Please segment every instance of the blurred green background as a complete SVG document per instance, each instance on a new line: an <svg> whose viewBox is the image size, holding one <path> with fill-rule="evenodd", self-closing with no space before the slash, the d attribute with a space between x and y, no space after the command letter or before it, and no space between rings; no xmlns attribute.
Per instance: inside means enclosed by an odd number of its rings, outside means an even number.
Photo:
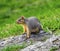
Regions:
<svg viewBox="0 0 60 51"><path fill-rule="evenodd" d="M22 34L23 30L22 26L21 26L17 24L16 25L16 21L19 17L24 16L27 18L27 17L36 16L39 20L41 23L44 30L45 31L49 32L49 31L54 33L58 35L60 32L60 0L0 0L0 38L6 38L4 37L14 36Z"/></svg>

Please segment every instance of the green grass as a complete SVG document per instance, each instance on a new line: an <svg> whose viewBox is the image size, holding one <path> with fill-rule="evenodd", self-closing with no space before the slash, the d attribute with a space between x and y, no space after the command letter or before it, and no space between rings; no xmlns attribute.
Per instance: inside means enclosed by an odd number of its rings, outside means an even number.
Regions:
<svg viewBox="0 0 60 51"><path fill-rule="evenodd" d="M23 45L11 45L13 46L8 46L2 49L2 51L18 51L26 47Z"/></svg>
<svg viewBox="0 0 60 51"><path fill-rule="evenodd" d="M49 51L54 51L58 50L58 47L53 47L49 49L51 50Z"/></svg>
<svg viewBox="0 0 60 51"><path fill-rule="evenodd" d="M23 30L23 29L20 25L16 24L16 20L21 16L25 16L26 18L32 16L36 16L40 21L44 30L47 31L48 31L48 29L51 31L55 31L60 30L60 0L0 0L0 38L5 38L6 37L18 35L22 34Z"/></svg>
<svg viewBox="0 0 60 51"><path fill-rule="evenodd" d="M27 42L23 42L22 44L18 44L8 45L4 47L1 51L19 51L24 48L30 45L32 45L32 41L30 41L30 44L27 44Z"/></svg>

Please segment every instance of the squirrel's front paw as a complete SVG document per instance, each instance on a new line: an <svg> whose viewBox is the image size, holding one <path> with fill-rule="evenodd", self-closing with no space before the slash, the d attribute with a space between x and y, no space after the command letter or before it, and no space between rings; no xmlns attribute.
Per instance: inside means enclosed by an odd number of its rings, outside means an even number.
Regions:
<svg viewBox="0 0 60 51"><path fill-rule="evenodd" d="M27 36L26 39L29 39L30 37L31 36Z"/></svg>

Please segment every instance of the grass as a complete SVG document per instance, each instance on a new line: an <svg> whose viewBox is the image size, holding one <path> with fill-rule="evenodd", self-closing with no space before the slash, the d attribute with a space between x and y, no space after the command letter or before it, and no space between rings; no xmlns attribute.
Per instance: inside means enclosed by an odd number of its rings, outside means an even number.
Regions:
<svg viewBox="0 0 60 51"><path fill-rule="evenodd" d="M53 32L56 31L60 30L60 0L0 0L0 38L6 38L4 37L14 36L22 34L23 30L23 29L20 25L16 24L16 20L21 16L25 16L27 18L31 16L36 16L40 21L44 30L44 31L48 31L49 30Z"/></svg>
<svg viewBox="0 0 60 51"><path fill-rule="evenodd" d="M2 27L1 31L0 38L9 37L7 36L11 36L15 35L13 36L18 35L20 34L24 31L20 29L22 29L21 25L19 28L19 25L13 24L8 24L4 27Z"/></svg>
<svg viewBox="0 0 60 51"><path fill-rule="evenodd" d="M23 45L11 45L13 46L8 46L2 49L2 51L18 51L26 47Z"/></svg>
<svg viewBox="0 0 60 51"><path fill-rule="evenodd" d="M49 49L51 50L49 51L54 51L58 50L58 47L53 47Z"/></svg>
<svg viewBox="0 0 60 51"><path fill-rule="evenodd" d="M32 45L32 41L30 41L30 44L28 44L25 42L24 42L21 44L20 44L8 45L1 50L2 51L19 51L24 48L30 45Z"/></svg>
<svg viewBox="0 0 60 51"><path fill-rule="evenodd" d="M4 48L2 51L19 51L21 47L22 49L23 47L24 46L15 45L13 46L9 46Z"/></svg>

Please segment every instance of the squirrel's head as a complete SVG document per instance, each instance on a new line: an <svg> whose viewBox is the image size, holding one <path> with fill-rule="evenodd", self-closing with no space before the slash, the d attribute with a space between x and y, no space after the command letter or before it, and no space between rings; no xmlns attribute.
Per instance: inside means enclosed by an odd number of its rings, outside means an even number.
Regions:
<svg viewBox="0 0 60 51"><path fill-rule="evenodd" d="M20 17L17 21L18 24L22 24L25 23L25 19L23 15L22 17Z"/></svg>

